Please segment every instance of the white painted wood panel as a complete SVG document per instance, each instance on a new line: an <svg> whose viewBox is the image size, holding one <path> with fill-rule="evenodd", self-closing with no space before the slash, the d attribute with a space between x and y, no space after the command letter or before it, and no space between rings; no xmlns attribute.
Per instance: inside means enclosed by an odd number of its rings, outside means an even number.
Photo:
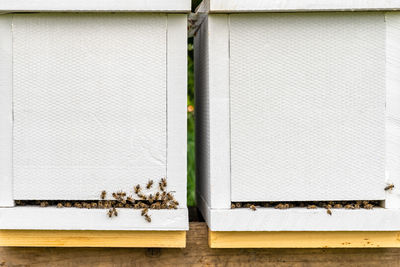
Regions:
<svg viewBox="0 0 400 267"><path fill-rule="evenodd" d="M12 110L12 36L11 26L12 20L12 15L0 15L0 207L10 206L14 205L12 192L13 190L12 179L12 129L13 125Z"/></svg>
<svg viewBox="0 0 400 267"><path fill-rule="evenodd" d="M156 180L166 176L167 138L167 16L163 14L15 14L13 23L14 85L14 199L98 199L101 191L133 190L133 184L145 184L149 178ZM169 177L169 184L183 185L182 177Z"/></svg>
<svg viewBox="0 0 400 267"><path fill-rule="evenodd" d="M282 12L287 11L291 12L296 11L348 11L383 10L400 10L400 0L284 0L286 1L278 0L205 0L207 4L203 6L209 7L209 12L221 13L244 12Z"/></svg>
<svg viewBox="0 0 400 267"><path fill-rule="evenodd" d="M111 0L36 0L1 0L0 11L16 12L33 11L71 11L75 12L80 11L94 11L98 12L107 11L123 11L146 12L183 12L188 13L191 9L191 0Z"/></svg>
<svg viewBox="0 0 400 267"><path fill-rule="evenodd" d="M229 108L229 92L230 88L229 71L229 28L228 15L211 15L208 19L208 56L209 64L208 66L209 98L210 152L210 175L211 205L214 208L230 208L230 157Z"/></svg>
<svg viewBox="0 0 400 267"><path fill-rule="evenodd" d="M101 209L56 208L24 207L18 207L14 208L0 208L0 229L27 229L40 230L44 229L49 230L142 230L188 230L188 212L186 208L174 210L150 210L149 214L153 222L149 223L141 216L141 210L125 209L118 209L118 217L109 218L107 215L107 210Z"/></svg>
<svg viewBox="0 0 400 267"><path fill-rule="evenodd" d="M251 14L230 14L230 45L231 149L231 201L282 201L384 199L385 173L385 22L384 13L356 13Z"/></svg>
<svg viewBox="0 0 400 267"><path fill-rule="evenodd" d="M386 160L386 183L395 185L394 189L386 192L386 196L385 207L390 208L400 208L400 12L388 12L385 17L386 19Z"/></svg>
<svg viewBox="0 0 400 267"><path fill-rule="evenodd" d="M181 14L168 14L167 51L167 119L167 129L168 133L167 150L167 175L173 182L169 182L169 190L177 192L174 194L181 206L185 207L187 198L186 188L187 174L186 167L187 163L187 15Z"/></svg>

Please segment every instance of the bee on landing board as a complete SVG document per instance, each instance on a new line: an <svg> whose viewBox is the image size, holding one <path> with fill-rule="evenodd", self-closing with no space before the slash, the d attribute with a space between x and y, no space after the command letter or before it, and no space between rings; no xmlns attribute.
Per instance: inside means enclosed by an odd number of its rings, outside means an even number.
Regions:
<svg viewBox="0 0 400 267"><path fill-rule="evenodd" d="M111 209L109 209L108 213L107 211L107 215L110 219L113 215L113 210Z"/></svg>
<svg viewBox="0 0 400 267"><path fill-rule="evenodd" d="M106 194L107 194L105 190L102 191L100 196L102 200L104 200L106 196Z"/></svg>
<svg viewBox="0 0 400 267"><path fill-rule="evenodd" d="M147 214L145 214L145 219L149 224L151 221L151 217Z"/></svg>
<svg viewBox="0 0 400 267"><path fill-rule="evenodd" d="M327 209L327 214L332 215L332 211L329 209Z"/></svg>

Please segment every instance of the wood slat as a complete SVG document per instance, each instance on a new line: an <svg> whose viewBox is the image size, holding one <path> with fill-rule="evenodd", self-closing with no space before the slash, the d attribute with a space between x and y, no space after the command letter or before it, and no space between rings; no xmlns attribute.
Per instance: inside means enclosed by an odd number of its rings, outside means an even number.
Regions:
<svg viewBox="0 0 400 267"><path fill-rule="evenodd" d="M299 232L295 231L273 232L255 232L245 231L241 232L225 231L208 231L208 240L210 248L355 248L388 247L400 247L400 232L390 231L317 231Z"/></svg>
<svg viewBox="0 0 400 267"><path fill-rule="evenodd" d="M181 248L185 247L186 243L186 231L95 231L59 230L0 230L0 246L12 246L35 247L155 247L172 248L176 247Z"/></svg>
<svg viewBox="0 0 400 267"><path fill-rule="evenodd" d="M26 248L6 247L0 248L0 266L50 266L54 267L67 266L165 266L272 266L276 267L287 266L328 267L341 266L400 266L400 250L395 248L345 249L267 249L212 249L207 246L207 228L205 223L190 223L190 229L187 235L187 247L183 249L109 248Z"/></svg>

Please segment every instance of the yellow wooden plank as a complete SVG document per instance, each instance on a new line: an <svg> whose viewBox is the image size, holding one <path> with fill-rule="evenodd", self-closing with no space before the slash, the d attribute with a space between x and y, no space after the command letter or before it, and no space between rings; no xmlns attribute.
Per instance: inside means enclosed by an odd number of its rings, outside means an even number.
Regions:
<svg viewBox="0 0 400 267"><path fill-rule="evenodd" d="M214 248L365 248L388 247L400 247L400 232L390 231L314 231L300 232L296 231L270 232L251 232L245 231L241 232L227 231L208 231L208 237L209 247Z"/></svg>
<svg viewBox="0 0 400 267"><path fill-rule="evenodd" d="M0 230L0 246L49 247L139 247L184 248L186 245L186 231L95 231L59 230Z"/></svg>

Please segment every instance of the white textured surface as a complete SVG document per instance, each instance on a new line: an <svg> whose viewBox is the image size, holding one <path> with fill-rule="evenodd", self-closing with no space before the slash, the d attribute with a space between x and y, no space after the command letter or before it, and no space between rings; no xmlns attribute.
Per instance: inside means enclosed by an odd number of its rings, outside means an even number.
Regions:
<svg viewBox="0 0 400 267"><path fill-rule="evenodd" d="M187 97L187 15L183 14L168 14L167 52L167 95L168 105L167 103L168 124L167 129L168 133L167 169L167 177L173 177L173 182L169 183L168 190L175 191L175 197L179 202L182 207L186 207L187 195L186 187L187 181Z"/></svg>
<svg viewBox="0 0 400 267"><path fill-rule="evenodd" d="M12 131L13 126L12 119L12 41L12 33L11 29L12 17L11 15L0 15L0 207L9 206L14 206L12 191Z"/></svg>
<svg viewBox="0 0 400 267"><path fill-rule="evenodd" d="M225 12L229 13L236 12L259 12L300 11L339 11L344 10L348 11L371 10L400 10L400 0L283 0L285 1L279 0L203 0L208 2L210 12Z"/></svg>
<svg viewBox="0 0 400 267"><path fill-rule="evenodd" d="M394 184L395 188L386 192L385 207L392 208L400 208L400 12L388 12L386 15L386 96L386 152L385 160L386 166L386 182L389 184Z"/></svg>
<svg viewBox="0 0 400 267"><path fill-rule="evenodd" d="M191 0L112 0L0 0L0 11L74 11L72 12L81 11L95 11L99 12L106 11L124 11L147 12L190 12L191 8Z"/></svg>
<svg viewBox="0 0 400 267"><path fill-rule="evenodd" d="M196 135L197 165L197 187L198 195L206 199L207 203L214 208L230 208L230 160L229 156L230 150L229 127L229 28L227 15L210 15L203 23L195 38L196 112Z"/></svg>
<svg viewBox="0 0 400 267"><path fill-rule="evenodd" d="M141 216L141 210L125 209L118 209L118 217L108 218L106 209L88 209L66 208L59 208L19 207L14 208L0 208L0 229L25 229L68 230L188 230L188 212L186 208L174 210L150 210L149 214L153 222L149 223Z"/></svg>
<svg viewBox="0 0 400 267"><path fill-rule="evenodd" d="M109 14L101 15L22 14L14 16L13 26L14 74L14 199L95 199L99 197L99 192L104 189L110 192L121 189L127 190L137 183L145 183L149 178L156 179L166 176L166 42L167 20L166 15ZM170 177L169 182L173 184L174 178Z"/></svg>
<svg viewBox="0 0 400 267"><path fill-rule="evenodd" d="M196 123L195 131L196 153L196 188L197 204L200 198L204 198L208 205L211 205L210 169L210 127L209 120L210 116L209 109L209 88L209 49L208 45L209 41L208 34L209 29L208 24L208 16L201 25L194 38L194 65L195 87L195 101L196 107L195 111Z"/></svg>
<svg viewBox="0 0 400 267"><path fill-rule="evenodd" d="M385 118L385 25L383 13L306 13L292 14L230 15L230 33L231 135L231 153L232 201L335 200L384 199Z"/></svg>

